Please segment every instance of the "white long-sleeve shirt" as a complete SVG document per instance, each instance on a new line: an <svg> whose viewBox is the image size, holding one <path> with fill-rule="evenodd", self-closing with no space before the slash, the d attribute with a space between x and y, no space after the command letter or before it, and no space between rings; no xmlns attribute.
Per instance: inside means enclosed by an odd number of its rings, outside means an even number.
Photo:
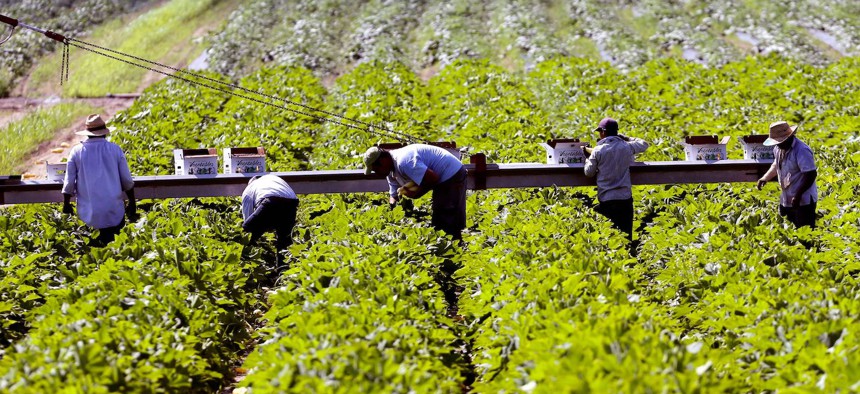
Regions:
<svg viewBox="0 0 860 394"><path fill-rule="evenodd" d="M599 141L585 164L584 171L585 175L590 177L597 176L598 198L600 202L615 200L624 200L632 198L632 192L629 168L634 159L634 155L646 151L649 145L645 140L630 137L628 142L617 136L609 136Z"/></svg>
<svg viewBox="0 0 860 394"><path fill-rule="evenodd" d="M124 153L119 146L102 138L90 138L73 147L69 155L62 193L76 196L78 217L86 224L97 229L112 227L117 225L122 221L125 211L124 192L132 188L134 184Z"/></svg>
<svg viewBox="0 0 860 394"><path fill-rule="evenodd" d="M242 209L243 219L247 220L254 212L258 203L265 198L272 197L280 197L290 199L297 199L297 196L288 183L279 177L274 175L263 175L249 184L242 193Z"/></svg>

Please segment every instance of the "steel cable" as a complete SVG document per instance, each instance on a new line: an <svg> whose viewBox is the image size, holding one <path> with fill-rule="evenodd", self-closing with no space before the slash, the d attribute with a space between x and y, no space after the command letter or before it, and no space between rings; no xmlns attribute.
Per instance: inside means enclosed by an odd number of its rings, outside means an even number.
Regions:
<svg viewBox="0 0 860 394"><path fill-rule="evenodd" d="M66 38L71 45L97 54L170 77L179 79L187 82L219 91L225 93L307 116L318 120L330 122L358 130L364 131L389 138L393 138L399 141L428 142L428 141L402 132L398 132L378 125L347 117L328 111L316 108L280 97L252 90L236 85L174 67L166 65L72 38ZM188 79L127 60L116 57L103 52L107 52L122 56L170 70L229 87L235 90L239 90L296 106L343 120L341 121L311 114L303 111L245 96L229 90L208 85L201 82ZM361 127L344 123L343 121L353 122L366 127ZM382 130L386 133L377 132L372 129Z"/></svg>

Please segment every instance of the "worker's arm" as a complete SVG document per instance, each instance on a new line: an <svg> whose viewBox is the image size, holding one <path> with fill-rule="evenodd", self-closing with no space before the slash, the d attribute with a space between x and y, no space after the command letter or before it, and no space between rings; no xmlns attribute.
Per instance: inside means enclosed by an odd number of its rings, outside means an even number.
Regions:
<svg viewBox="0 0 860 394"><path fill-rule="evenodd" d="M75 213L70 203L71 198L76 192L76 184L77 170L74 157L75 152L73 151L69 156L66 168L66 172L62 189L62 193L64 197L64 204L62 210L63 213L71 214Z"/></svg>
<svg viewBox="0 0 860 394"><path fill-rule="evenodd" d="M405 189L404 188L403 195L410 198L420 198L435 187L440 181L440 177L436 172L429 168L427 168L421 181L416 189L413 190Z"/></svg>
<svg viewBox="0 0 860 394"><path fill-rule="evenodd" d="M137 220L136 203L134 189L133 187L125 191L125 192L128 197L128 204L126 208L126 214L129 220L135 221Z"/></svg>
<svg viewBox="0 0 860 394"><path fill-rule="evenodd" d="M777 175L777 162L775 159L768 171L757 181L757 187L760 191L766 183L772 179Z"/></svg>
<svg viewBox="0 0 860 394"><path fill-rule="evenodd" d="M634 154L638 154L644 152L648 149L649 145L647 141L638 138L625 136L623 135L618 135L628 143Z"/></svg>
<svg viewBox="0 0 860 394"><path fill-rule="evenodd" d="M389 204L392 205L396 204L399 199L398 191L399 185L392 174L387 176L387 181L389 185Z"/></svg>
<svg viewBox="0 0 860 394"><path fill-rule="evenodd" d="M593 177L597 174L598 170L597 163L597 156L600 151L594 150L590 154L583 150L586 155L584 170L584 174L588 177Z"/></svg>

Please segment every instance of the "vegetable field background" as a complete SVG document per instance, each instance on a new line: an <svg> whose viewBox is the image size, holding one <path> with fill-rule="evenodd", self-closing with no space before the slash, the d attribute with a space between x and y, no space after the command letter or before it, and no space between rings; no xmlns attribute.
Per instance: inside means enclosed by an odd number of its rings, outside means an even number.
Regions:
<svg viewBox="0 0 860 394"><path fill-rule="evenodd" d="M140 201L141 219L126 226L114 242L99 250L86 246L91 230L53 205L4 207L0 216L0 391L17 393L72 392L537 392L852 392L860 390L860 286L860 173L860 62L853 56L858 43L856 2L798 2L788 6L759 2L446 1L436 2L248 1L239 6L211 41L209 76L434 140L452 140L497 162L544 162L539 142L556 137L596 138L590 130L605 115L619 119L621 131L653 143L638 160L681 160L684 134L733 135L729 158L743 156L736 137L764 133L775 119L802 125L798 135L814 150L819 173L818 228L797 230L776 214L778 190L773 183L758 192L753 184L634 187L638 253L628 254L622 235L592 209L597 195L592 188L519 189L469 192L465 244L458 246L429 226L429 198L389 210L385 194L303 196L288 265L276 267L271 245L245 249L238 198ZM266 146L270 171L359 169L363 151L379 138L169 79L148 87L132 107L113 118L113 140L125 149L134 175L172 174L172 148ZM810 32L823 27L840 47L826 45ZM759 41L753 49L743 44L750 36ZM452 280L464 290L452 298Z"/></svg>

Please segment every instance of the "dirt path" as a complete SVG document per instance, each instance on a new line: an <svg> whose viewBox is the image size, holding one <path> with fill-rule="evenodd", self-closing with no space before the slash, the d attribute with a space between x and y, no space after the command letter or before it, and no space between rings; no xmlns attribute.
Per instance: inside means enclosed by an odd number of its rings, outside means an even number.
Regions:
<svg viewBox="0 0 860 394"><path fill-rule="evenodd" d="M0 127L3 127L9 123L20 119L29 113L45 107L49 107L61 103L86 103L96 108L105 120L110 119L119 112L128 108L133 104L135 97L110 98L91 98L59 99L55 97L46 99L10 98L0 99ZM52 139L41 144L23 162L22 174L32 174L37 179L44 179L46 175L45 161L52 163L57 163L68 156L70 148L85 138L73 133L83 128L84 118L72 126L58 131ZM61 148L61 151L55 152L53 150Z"/></svg>

